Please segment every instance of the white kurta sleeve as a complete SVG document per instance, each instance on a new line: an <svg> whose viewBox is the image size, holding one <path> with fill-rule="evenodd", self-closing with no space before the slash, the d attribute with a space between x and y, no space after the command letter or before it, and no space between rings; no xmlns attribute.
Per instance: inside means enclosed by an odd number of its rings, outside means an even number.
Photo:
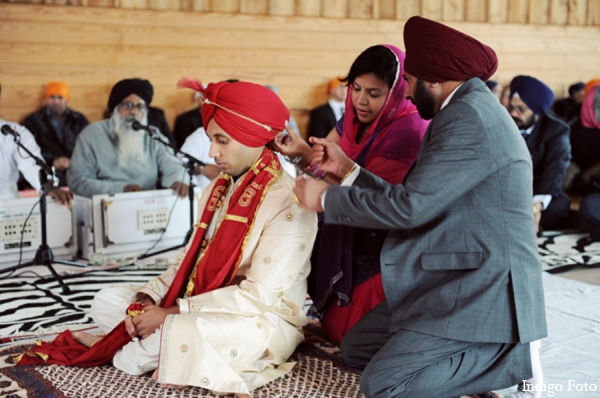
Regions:
<svg viewBox="0 0 600 398"><path fill-rule="evenodd" d="M19 170L32 187L36 189L36 191L40 191L41 187L39 176L40 167L36 164L35 160L22 149L17 147L13 153L13 158L15 161ZM11 125L20 136L20 143L30 151L35 156L43 160L40 149L34 137L30 131L21 125L13 124Z"/></svg>

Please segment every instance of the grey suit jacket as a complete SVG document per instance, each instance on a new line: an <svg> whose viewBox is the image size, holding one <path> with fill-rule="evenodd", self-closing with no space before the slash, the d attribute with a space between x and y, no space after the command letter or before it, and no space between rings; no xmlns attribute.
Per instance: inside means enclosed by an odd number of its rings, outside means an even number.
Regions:
<svg viewBox="0 0 600 398"><path fill-rule="evenodd" d="M532 166L529 153L511 117L480 79L474 78L464 83L456 92L448 105L437 114L428 127L415 166L402 185L391 185L363 169L352 187L336 187L328 189L325 201L325 223L391 229L381 254L383 284L392 316L391 331L406 329L455 340L478 342L528 342L544 337L546 333L545 309L532 210Z"/></svg>

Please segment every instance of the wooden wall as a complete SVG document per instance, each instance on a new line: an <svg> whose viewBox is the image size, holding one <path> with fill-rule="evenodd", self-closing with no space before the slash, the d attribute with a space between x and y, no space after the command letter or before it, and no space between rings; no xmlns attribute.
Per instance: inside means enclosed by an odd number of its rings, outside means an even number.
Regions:
<svg viewBox="0 0 600 398"><path fill-rule="evenodd" d="M600 76L600 0L560 0L537 1L489 0L336 0L308 1L296 0L27 0L28 5L0 1L0 82L2 89L0 116L6 120L19 121L42 104L46 81L65 80L71 88L71 107L85 113L91 121L101 120L112 84L123 78L140 77L149 79L155 87L154 105L163 108L171 125L176 115L194 106L190 90L176 90L175 85L180 76L191 75L207 82L233 78L278 86L282 97L303 130L307 121L307 111L326 100L326 84L330 78L345 73L356 56L370 44L389 43L403 47L402 31L405 19L414 14L434 18L475 37L494 48L501 61L495 79L505 84L516 74L532 74L548 84L562 97L571 83Z"/></svg>

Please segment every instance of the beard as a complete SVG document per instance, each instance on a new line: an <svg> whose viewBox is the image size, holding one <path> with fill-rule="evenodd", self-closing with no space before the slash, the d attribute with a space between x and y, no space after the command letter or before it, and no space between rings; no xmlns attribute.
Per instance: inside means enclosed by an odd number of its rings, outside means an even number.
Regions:
<svg viewBox="0 0 600 398"><path fill-rule="evenodd" d="M130 163L136 163L142 160L145 155L144 139L145 131L141 130L133 130L132 125L133 121L137 121L144 125L148 124L146 123L147 118L145 114L143 117L132 115L122 118L117 108L115 109L111 117L114 130L118 138L118 159L119 165L126 165Z"/></svg>
<svg viewBox="0 0 600 398"><path fill-rule="evenodd" d="M61 118L65 112L66 108L59 104L52 104L48 105L48 111L49 109L51 115L56 118Z"/></svg>
<svg viewBox="0 0 600 398"><path fill-rule="evenodd" d="M513 118L519 130L526 130L534 124L537 120L536 114L532 114L527 120L523 121L521 119L514 117Z"/></svg>
<svg viewBox="0 0 600 398"><path fill-rule="evenodd" d="M433 95L425 89L424 80L418 79L416 85L415 91L410 99L413 104L417 107L417 110L421 118L425 120L431 120L435 115L435 99Z"/></svg>

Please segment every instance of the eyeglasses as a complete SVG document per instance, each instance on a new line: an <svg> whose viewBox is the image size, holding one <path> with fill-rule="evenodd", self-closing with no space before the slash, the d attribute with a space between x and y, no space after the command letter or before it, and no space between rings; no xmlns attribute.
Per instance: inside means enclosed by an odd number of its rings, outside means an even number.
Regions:
<svg viewBox="0 0 600 398"><path fill-rule="evenodd" d="M144 103L141 103L135 104L129 101L125 102L121 102L119 105L120 110L125 110L132 111L135 107L139 113L140 112L146 111L147 107Z"/></svg>
<svg viewBox="0 0 600 398"><path fill-rule="evenodd" d="M508 107L507 106L509 112L516 111L521 114L525 113L529 108L525 106L520 105L516 106L514 106L511 104L509 104Z"/></svg>

